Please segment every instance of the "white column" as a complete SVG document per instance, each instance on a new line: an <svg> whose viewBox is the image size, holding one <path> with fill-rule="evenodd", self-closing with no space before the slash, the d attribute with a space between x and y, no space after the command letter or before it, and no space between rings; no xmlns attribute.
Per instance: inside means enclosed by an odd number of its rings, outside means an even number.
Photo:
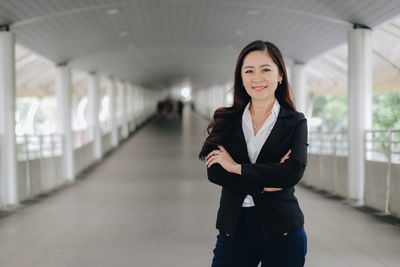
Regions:
<svg viewBox="0 0 400 267"><path fill-rule="evenodd" d="M213 87L207 89L208 103L208 115L211 119L212 118L214 113L214 109L213 92Z"/></svg>
<svg viewBox="0 0 400 267"><path fill-rule="evenodd" d="M224 104L225 93L225 89L224 85L222 85L218 87L219 100L218 98L218 100L219 102L217 107L220 108L218 107L222 107L226 106Z"/></svg>
<svg viewBox="0 0 400 267"><path fill-rule="evenodd" d="M372 128L372 59L371 30L364 28L357 28L348 31L348 86L349 90L348 111L349 118L348 125L349 132L348 137L348 197L353 200L362 205L364 198L364 147L363 136L364 130Z"/></svg>
<svg viewBox="0 0 400 267"><path fill-rule="evenodd" d="M139 110L140 118L139 116L140 120L140 124L144 123L143 122L144 114L144 104L143 89L141 88L139 88L138 93Z"/></svg>
<svg viewBox="0 0 400 267"><path fill-rule="evenodd" d="M302 112L306 115L307 115L307 109L306 111L308 94L306 85L305 66L304 64L299 63L295 63L294 65L293 63L292 80L291 84L292 86L292 90L294 101L295 106L297 111Z"/></svg>
<svg viewBox="0 0 400 267"><path fill-rule="evenodd" d="M125 80L122 84L122 134L123 138L127 138L129 134L128 123L128 111L127 107L128 89L128 85L126 81Z"/></svg>
<svg viewBox="0 0 400 267"><path fill-rule="evenodd" d="M0 162L1 198L1 204L6 207L18 205L18 191L16 159L15 124L15 49L15 35L8 31L1 31L0 34L0 149Z"/></svg>
<svg viewBox="0 0 400 267"><path fill-rule="evenodd" d="M117 125L118 141L120 141L119 130L123 123L123 84L122 86L121 81L118 80L117 82L116 80L117 97L116 101L117 115Z"/></svg>
<svg viewBox="0 0 400 267"><path fill-rule="evenodd" d="M101 132L99 120L99 78L97 74L91 73L88 80L89 84L88 89L88 97L89 119L89 126L93 133L93 157L96 159L101 159L102 155Z"/></svg>
<svg viewBox="0 0 400 267"><path fill-rule="evenodd" d="M71 182L75 179L74 166L74 141L72 129L71 110L72 105L72 101L71 74L70 69L66 64L62 64L57 66L56 73L56 96L58 109L58 133L63 134L63 171L65 179Z"/></svg>
<svg viewBox="0 0 400 267"><path fill-rule="evenodd" d="M133 86L132 91L132 119L134 123L134 130L136 129L137 121L137 106L138 108L137 99L137 86Z"/></svg>
<svg viewBox="0 0 400 267"><path fill-rule="evenodd" d="M117 147L118 145L118 131L116 119L116 109L115 100L116 102L117 89L116 82L114 78L111 78L110 81L109 88L110 106L110 112L111 132L111 143L113 147Z"/></svg>
<svg viewBox="0 0 400 267"><path fill-rule="evenodd" d="M212 96L213 102L213 112L215 112L215 111L219 106L219 86L214 86L213 89L213 98Z"/></svg>
<svg viewBox="0 0 400 267"><path fill-rule="evenodd" d="M287 69L286 72L287 70L287 78L290 83L290 86L293 80L292 75L292 71L294 63L290 65L290 68L289 66L288 68L289 64L286 65ZM285 61L286 63L286 60Z"/></svg>
<svg viewBox="0 0 400 267"><path fill-rule="evenodd" d="M135 126L133 118L133 89L131 84L128 84L128 115L129 131L131 132L135 130Z"/></svg>

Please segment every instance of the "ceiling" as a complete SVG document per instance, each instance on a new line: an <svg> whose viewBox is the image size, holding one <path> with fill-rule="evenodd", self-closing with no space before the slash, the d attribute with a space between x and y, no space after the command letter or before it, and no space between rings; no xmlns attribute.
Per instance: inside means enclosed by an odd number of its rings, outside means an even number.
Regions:
<svg viewBox="0 0 400 267"><path fill-rule="evenodd" d="M240 0L139 0L124 1L92 0L0 0L0 25L10 25L10 30L16 34L17 43L45 57L56 64L67 62L71 67L86 71L96 71L101 74L117 77L145 87L164 88L183 79L190 79L195 89L232 80L235 61L242 47L253 40L262 39L271 41L277 45L285 56L288 66L293 62L308 62L319 55L346 42L347 33L354 23L360 24L373 28L400 15L400 1L370 0L248 0L244 1Z"/></svg>
<svg viewBox="0 0 400 267"><path fill-rule="evenodd" d="M400 17L374 29L371 36L372 58L372 71L373 93L378 94L387 92L400 90ZM306 76L308 91L311 95L323 95L327 94L336 95L340 94L344 95L348 94L348 45L345 43L308 62L306 66Z"/></svg>

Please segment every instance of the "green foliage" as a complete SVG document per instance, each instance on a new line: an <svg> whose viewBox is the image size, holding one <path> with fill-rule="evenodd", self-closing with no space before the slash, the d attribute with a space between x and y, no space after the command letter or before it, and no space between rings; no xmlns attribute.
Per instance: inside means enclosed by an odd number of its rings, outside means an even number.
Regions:
<svg viewBox="0 0 400 267"><path fill-rule="evenodd" d="M321 128L325 130L333 130L340 121L342 119L346 116L347 110L347 96L326 95L322 96L313 96L313 117L318 117L322 119L323 123ZM343 123L342 129L346 129L348 124Z"/></svg>
<svg viewBox="0 0 400 267"><path fill-rule="evenodd" d="M17 122L20 123L20 131L24 132L29 131L30 127L27 123L27 119L29 110L34 102L38 102L39 105L34 115L33 122L34 131L40 133L49 129L52 125L54 126L56 116L57 112L57 106L55 97L45 97L41 98L35 97L24 97L16 99L16 114Z"/></svg>
<svg viewBox="0 0 400 267"><path fill-rule="evenodd" d="M35 115L35 123L43 123L49 120L50 121L54 121L55 119L55 115L57 108L56 100L55 97L45 97L40 99L41 100L39 108L36 114Z"/></svg>
<svg viewBox="0 0 400 267"><path fill-rule="evenodd" d="M22 118L26 118L29 108L31 104L30 101L31 103L32 98L25 97L21 98L16 98L16 113L19 118L20 121Z"/></svg>
<svg viewBox="0 0 400 267"><path fill-rule="evenodd" d="M378 130L391 128L396 129L400 129L400 90L397 91L384 93L374 96L374 102L373 106L374 118L373 128Z"/></svg>
<svg viewBox="0 0 400 267"><path fill-rule="evenodd" d="M333 130L342 118L345 118L344 122L340 128L340 129L347 130L347 96L323 95L325 96L313 96L313 117L317 117L321 118L323 122L321 128L328 131ZM373 96L373 129L378 130L391 128L394 129L400 129L400 90L396 91L383 93Z"/></svg>

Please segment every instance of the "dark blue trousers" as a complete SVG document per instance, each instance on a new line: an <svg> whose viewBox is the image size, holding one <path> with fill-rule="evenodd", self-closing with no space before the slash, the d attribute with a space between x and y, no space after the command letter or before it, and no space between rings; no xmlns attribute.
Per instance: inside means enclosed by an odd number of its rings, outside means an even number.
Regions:
<svg viewBox="0 0 400 267"><path fill-rule="evenodd" d="M303 267L305 262L305 256L307 252L307 237L303 226L291 232L267 237L263 237L256 212L255 207L243 207L240 218L237 235L233 236L228 236L220 232L217 236L217 240L216 245L213 251L214 255L212 262L212 267L257 267L261 260L262 267Z"/></svg>

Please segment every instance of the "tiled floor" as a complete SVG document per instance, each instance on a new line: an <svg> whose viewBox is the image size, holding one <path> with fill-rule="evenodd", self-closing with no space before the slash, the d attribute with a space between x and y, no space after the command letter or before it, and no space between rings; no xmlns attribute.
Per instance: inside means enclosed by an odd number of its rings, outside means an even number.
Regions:
<svg viewBox="0 0 400 267"><path fill-rule="evenodd" d="M76 183L36 203L24 206L9 216L0 219L0 267L25 267L29 266L50 267L72 266L76 267L105 266L119 267L130 266L197 267L210 266L216 234L215 219L218 206L220 188L207 180L205 166L196 158L204 138L202 132L206 124L200 116L186 111L182 124L177 120L153 120L107 158L83 179L79 179ZM296 189L296 195L304 212L306 221L305 228L308 235L308 249L306 267L345 267L400 266L400 228L383 222L368 214L358 211L339 201L326 198L299 185Z"/></svg>

